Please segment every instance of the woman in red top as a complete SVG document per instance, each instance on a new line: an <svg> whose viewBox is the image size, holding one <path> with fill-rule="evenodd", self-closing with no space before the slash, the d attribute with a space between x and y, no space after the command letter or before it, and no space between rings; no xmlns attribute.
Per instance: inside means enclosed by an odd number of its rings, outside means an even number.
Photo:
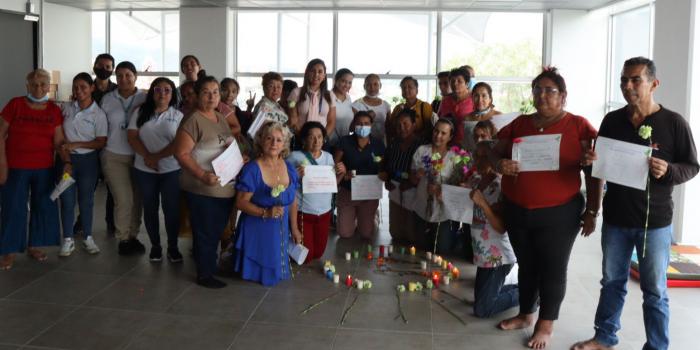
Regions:
<svg viewBox="0 0 700 350"><path fill-rule="evenodd" d="M450 70L449 78L451 89L453 93L450 95L444 96L440 105L438 113L439 117L446 117L451 116L454 118L455 132L453 140L451 142L456 145L462 145L464 137L464 119L474 110L474 106L469 89L470 75L466 68L461 67Z"/></svg>
<svg viewBox="0 0 700 350"><path fill-rule="evenodd" d="M64 141L62 126L62 114L60 108L48 99L50 77L48 72L42 69L37 69L27 75L27 96L13 98L0 113L0 160L0 185L2 185L2 210L0 232L0 269L7 270L11 268L14 262L14 253L24 251L28 246L28 255L39 261L47 260L46 254L36 247L59 244L60 236L58 212L57 204L49 198L54 186L55 179L53 170L54 150L59 150ZM65 165L63 171L69 174L73 171L68 154L60 153ZM27 200L30 196L30 227L29 238L27 243Z"/></svg>
<svg viewBox="0 0 700 350"><path fill-rule="evenodd" d="M581 161L586 149L590 149L597 132L585 118L568 113L564 109L567 94L564 80L555 68L547 68L532 81L532 91L536 113L529 115L521 115L498 133L499 141L495 149L499 159L497 169L503 174L502 191L506 199L505 212L506 228L520 267L518 275L520 288L520 315L500 322L499 327L505 330L525 328L533 323L539 300L540 309L534 333L528 342L530 348L543 349L548 343L565 294L567 265L576 235L581 229L583 237L590 235L595 228L595 221L600 204L601 181L590 176L590 167L585 173L587 199L585 203L580 190ZM520 160L527 159L527 144L550 134L553 142L550 147L559 147L558 164L554 161L550 171L527 171L534 163Z"/></svg>

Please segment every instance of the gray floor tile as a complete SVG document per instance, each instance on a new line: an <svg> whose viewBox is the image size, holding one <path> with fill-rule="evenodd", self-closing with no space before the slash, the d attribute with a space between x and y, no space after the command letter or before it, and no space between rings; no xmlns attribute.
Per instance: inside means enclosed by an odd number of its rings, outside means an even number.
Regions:
<svg viewBox="0 0 700 350"><path fill-rule="evenodd" d="M520 349L525 349L526 337L522 332L507 332L497 335L471 334L449 334L435 335L433 338L433 350L452 350L459 349L484 350L497 349L501 350ZM558 348L555 350L564 350ZM416 346L414 349L418 349Z"/></svg>
<svg viewBox="0 0 700 350"><path fill-rule="evenodd" d="M233 320L246 321L267 292L267 290L262 288L255 288L229 285L225 288L218 290L211 290L194 285L185 292L181 298L166 311L168 314L198 316L207 316Z"/></svg>
<svg viewBox="0 0 700 350"><path fill-rule="evenodd" d="M66 261L58 268L62 271L75 272L81 272L97 274L122 275L132 270L138 265L146 262L148 255L124 256L118 256L115 239L113 239L107 244L103 244L97 243L102 251L98 254L93 255L86 253L76 246L76 252L69 257L63 258ZM81 245L81 242L76 242L76 245ZM120 261L116 265L115 261Z"/></svg>
<svg viewBox="0 0 700 350"><path fill-rule="evenodd" d="M176 350L180 349L225 350L232 344L236 336L243 326L242 322L210 317L199 317L183 316L163 315L153 318L142 332L131 341L126 348L130 350L148 350L159 349Z"/></svg>
<svg viewBox="0 0 700 350"><path fill-rule="evenodd" d="M252 322L247 325L238 336L231 349L241 350L260 349L291 350L328 350L333 348L332 346L335 330L328 328L321 328L292 325L261 324Z"/></svg>
<svg viewBox="0 0 700 350"><path fill-rule="evenodd" d="M34 269L26 269L14 268L8 271L0 271L0 299L27 285L47 273L47 272Z"/></svg>
<svg viewBox="0 0 700 350"><path fill-rule="evenodd" d="M0 350L16 350L21 348L20 346L16 345L4 344L0 344Z"/></svg>
<svg viewBox="0 0 700 350"><path fill-rule="evenodd" d="M18 290L6 298L11 299L74 305L78 305L88 300L101 290L117 279L117 276L89 274L90 273L78 273L59 271L52 271L34 282Z"/></svg>
<svg viewBox="0 0 700 350"><path fill-rule="evenodd" d="M428 296L410 295L404 292L402 295L402 308L408 323L404 323L398 316L399 312L397 299L395 295L381 294L375 294L370 292L352 292L346 305L346 310L354 300L354 296L360 294L354 306L347 314L345 324L340 327L345 328L407 331L420 332L431 332L430 308Z"/></svg>
<svg viewBox="0 0 700 350"><path fill-rule="evenodd" d="M263 302L253 316L252 320L258 322L270 322L299 325L311 325L329 327L338 326L346 299L347 293L344 286L337 289L342 291L326 302L303 315L299 314L309 305L313 304L326 297L332 295L334 291L301 290L297 289L283 290L271 290L265 298Z"/></svg>
<svg viewBox="0 0 700 350"><path fill-rule="evenodd" d="M31 303L15 301L0 300L0 320L2 320L0 328L0 342L4 343L23 344L27 342L46 328L52 325L70 312L74 308L69 306L45 304Z"/></svg>
<svg viewBox="0 0 700 350"><path fill-rule="evenodd" d="M81 308L48 330L29 344L33 346L41 346L71 349L84 349L88 350L98 349L102 350L119 349L127 344L132 338L143 330L154 316L150 314L131 311L124 311L109 309Z"/></svg>
<svg viewBox="0 0 700 350"><path fill-rule="evenodd" d="M163 312L174 302L176 298L183 294L187 288L191 288L193 284L182 281L175 280L163 281L158 279L123 277L90 300L87 305L107 308L126 309L140 311Z"/></svg>
<svg viewBox="0 0 700 350"><path fill-rule="evenodd" d="M422 349L432 349L432 337L428 334L414 334L408 333L386 332L355 330L339 330L333 348L335 350L370 349L385 350Z"/></svg>

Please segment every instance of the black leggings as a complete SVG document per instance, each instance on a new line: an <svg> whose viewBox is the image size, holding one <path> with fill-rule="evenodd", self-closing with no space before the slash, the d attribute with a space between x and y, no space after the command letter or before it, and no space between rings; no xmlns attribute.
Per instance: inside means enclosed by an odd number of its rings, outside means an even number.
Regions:
<svg viewBox="0 0 700 350"><path fill-rule="evenodd" d="M535 209L526 209L506 200L505 210L506 228L519 265L519 270L518 274L520 291L519 298L521 314L530 314L536 312L538 299L540 303L539 318L545 320L556 320L566 291L567 269L570 254L576 237L580 229L580 217L584 204L583 196L579 194L572 200L559 206Z"/></svg>

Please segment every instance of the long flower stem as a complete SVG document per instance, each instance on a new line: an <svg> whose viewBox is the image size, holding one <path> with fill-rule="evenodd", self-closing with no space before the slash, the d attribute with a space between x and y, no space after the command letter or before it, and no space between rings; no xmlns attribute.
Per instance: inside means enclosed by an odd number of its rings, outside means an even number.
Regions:
<svg viewBox="0 0 700 350"><path fill-rule="evenodd" d="M318 306L321 305L340 293L343 290L338 290L332 294L327 297L326 297L315 303L310 305L299 314L304 315Z"/></svg>
<svg viewBox="0 0 700 350"><path fill-rule="evenodd" d="M355 297L353 301L349 307L344 311L341 321L341 325L343 325L344 324L349 313L356 303L360 294L358 293Z"/></svg>
<svg viewBox="0 0 700 350"><path fill-rule="evenodd" d="M433 302L434 302L440 306L451 315L461 322L462 324L466 326L467 325L465 321L458 315L451 310L441 302L434 298L431 298Z"/></svg>
<svg viewBox="0 0 700 350"><path fill-rule="evenodd" d="M405 316L402 308L401 301L400 293L397 289L396 294L399 312L399 315L402 319L404 323L408 323L408 322Z"/></svg>
<svg viewBox="0 0 700 350"><path fill-rule="evenodd" d="M645 257L647 238L648 227L650 208L650 177L648 177L647 180L647 200L645 226L644 231L642 259L643 258Z"/></svg>

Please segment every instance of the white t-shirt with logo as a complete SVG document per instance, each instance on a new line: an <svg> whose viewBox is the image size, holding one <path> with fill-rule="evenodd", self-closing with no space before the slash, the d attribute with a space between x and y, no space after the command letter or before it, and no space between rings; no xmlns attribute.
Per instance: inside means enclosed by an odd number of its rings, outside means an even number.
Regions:
<svg viewBox="0 0 700 350"><path fill-rule="evenodd" d="M135 154L128 142L127 133L127 129L129 122L129 118L138 107L145 102L147 94L143 91L139 90L128 98L124 98L118 93L118 89L108 93L103 97L101 107L107 116L108 128L108 139L105 149L113 153L121 155L131 155Z"/></svg>
<svg viewBox="0 0 700 350"><path fill-rule="evenodd" d="M151 153L156 153L171 144L175 138L177 130L183 117L183 113L170 106L167 110L159 114L154 114L149 120L139 127L137 126L137 122L140 109L135 110L128 125L128 130L138 130L139 138L146 148ZM160 159L158 163L158 171L146 166L142 156L137 153L135 155L134 167L139 170L152 173L166 173L178 170L180 169L180 165L173 155Z"/></svg>
<svg viewBox="0 0 700 350"><path fill-rule="evenodd" d="M77 101L69 103L65 103L62 107L63 121L63 129L68 142L89 142L93 141L98 137L106 137L108 132L108 128L106 116L103 110L94 102L88 107L81 110ZM75 154L86 154L96 150L87 148L77 148L71 152Z"/></svg>

